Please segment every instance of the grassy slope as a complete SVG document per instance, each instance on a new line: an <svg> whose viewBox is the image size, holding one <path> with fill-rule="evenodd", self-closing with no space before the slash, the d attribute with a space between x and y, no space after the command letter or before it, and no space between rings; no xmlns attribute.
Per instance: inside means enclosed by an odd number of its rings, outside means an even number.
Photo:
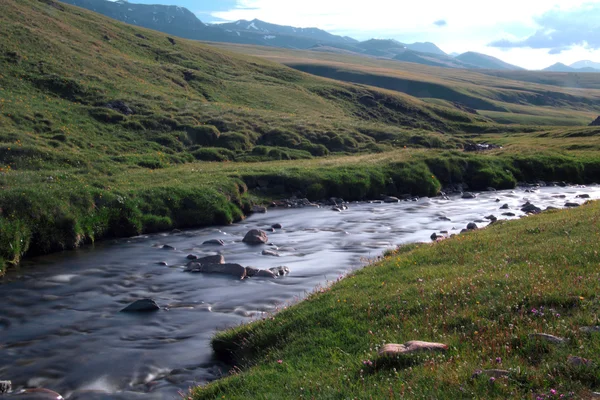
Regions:
<svg viewBox="0 0 600 400"><path fill-rule="evenodd" d="M438 244L410 245L386 256L383 260L315 293L306 300L264 320L220 333L213 340L213 347L221 358L233 358L235 366L232 376L193 391L192 399L228 398L307 398L330 399L353 398L518 398L559 398L590 398L591 391L600 391L600 333L582 333L579 327L599 325L600 255L600 203L592 203L578 209L548 213L511 222L500 223L487 229L458 236ZM389 361L377 361L376 350L385 343L403 343L410 340L426 340L447 343L451 349L445 354L416 356ZM509 379L470 378L475 370L497 368L510 371ZM547 333L568 339L565 345L551 345L528 336L533 333ZM566 362L569 354L595 360L592 366L575 367ZM365 360L374 362L373 366L364 365Z"/></svg>
<svg viewBox="0 0 600 400"><path fill-rule="evenodd" d="M424 136L431 131L456 131L450 122L434 113L439 106L431 106L410 97L346 85L315 78L271 62L217 50L197 42L176 39L173 45L166 35L129 26L74 7L31 0L15 2L6 0L0 18L0 50L2 101L0 105L0 128L3 132L0 144L0 155L4 167L21 168L89 166L101 168L116 164L157 167L211 157L210 151L201 148L222 148L211 158L303 158L335 152L355 152L378 147L370 134L384 128L400 138L408 136L410 131L418 128ZM126 116L101 106L115 100L123 100L135 111L135 115ZM257 145L286 147L287 152L263 155L261 151L252 152ZM461 120L478 122L458 110L447 109ZM273 141L273 130L283 137Z"/></svg>
<svg viewBox="0 0 600 400"><path fill-rule="evenodd" d="M600 97L600 79L597 74L574 74L570 77L550 73L521 71L498 72L449 69L356 56L307 51L297 51L227 44L213 44L218 47L246 54L256 55L291 66L300 70L335 79L401 91L420 98L432 98L461 103L477 110L482 110L481 114L498 123L532 125L588 125L600 111L597 101ZM574 78L578 84L568 85Z"/></svg>

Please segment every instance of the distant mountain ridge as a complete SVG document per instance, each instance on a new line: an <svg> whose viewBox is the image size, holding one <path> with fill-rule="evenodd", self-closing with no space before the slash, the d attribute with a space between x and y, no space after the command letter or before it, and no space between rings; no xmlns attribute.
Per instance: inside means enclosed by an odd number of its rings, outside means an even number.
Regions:
<svg viewBox="0 0 600 400"><path fill-rule="evenodd" d="M432 42L420 42L408 44L391 39L372 39L361 42L349 37L336 35L317 28L301 28L274 24L255 19L250 21L244 20L219 24L206 24L197 18L195 14L183 7L156 4L152 5L132 3L122 0L60 0L66 3L91 10L120 21L189 39L197 40L278 47L292 49L360 55L447 68L515 70L523 70L496 58L479 53L469 52L451 57Z"/></svg>
<svg viewBox="0 0 600 400"><path fill-rule="evenodd" d="M298 36L312 39L326 43L358 43L358 41L349 37L338 36L317 28L300 28L289 26L285 26L269 23L256 19L251 21L241 20L230 23L216 24L212 26L235 32L245 32L260 33L276 35Z"/></svg>
<svg viewBox="0 0 600 400"><path fill-rule="evenodd" d="M575 63L574 63L569 66L565 64L561 63L557 63L553 65L542 70L548 72L568 72L575 73L579 72L588 73L600 73L600 63L596 63L589 61L580 61ZM592 66L597 66L596 68Z"/></svg>

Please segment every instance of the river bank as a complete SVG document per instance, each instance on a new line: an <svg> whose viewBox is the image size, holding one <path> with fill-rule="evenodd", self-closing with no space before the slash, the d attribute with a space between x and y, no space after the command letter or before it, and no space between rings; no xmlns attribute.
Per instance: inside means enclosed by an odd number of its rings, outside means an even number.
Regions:
<svg viewBox="0 0 600 400"><path fill-rule="evenodd" d="M158 170L112 170L106 175L84 170L47 171L43 174L27 171L11 171L2 175L0 198L0 274L8 267L18 265L23 257L45 254L77 248L84 244L114 238L179 229L226 224L242 220L251 210L253 203L268 203L273 199L296 195L314 201L336 197L351 201L377 199L387 196L436 196L444 186L463 184L471 190L502 189L514 188L517 182L558 181L581 184L594 182L600 170L600 160L593 157L579 157L554 154L522 154L502 151L489 153L406 149L387 153L287 162L249 163L212 163L190 164Z"/></svg>
<svg viewBox="0 0 600 400"><path fill-rule="evenodd" d="M596 202L576 209L549 212L515 221L504 222L431 245L409 245L387 254L383 260L354 273L329 288L316 292L300 303L268 318L220 333L211 342L220 358L231 360L234 366L229 377L191 391L192 399L295 398L472 398L502 399L507 398L595 398L600 388L600 369L597 357L600 353L599 292L600 204ZM448 345L446 351L388 358L379 356L377 351L390 342L401 344L413 340L423 340Z"/></svg>

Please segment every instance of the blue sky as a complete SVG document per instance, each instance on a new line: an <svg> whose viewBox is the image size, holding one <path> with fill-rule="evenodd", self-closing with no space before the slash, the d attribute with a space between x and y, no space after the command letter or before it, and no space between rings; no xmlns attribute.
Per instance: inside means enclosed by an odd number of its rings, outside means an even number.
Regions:
<svg viewBox="0 0 600 400"><path fill-rule="evenodd" d="M422 0L409 2L400 0L158 0L130 0L135 3L180 5L190 9L204 22L228 21L257 18L269 22L300 27L318 27L337 34L346 35L362 40L373 38L393 38L403 42L430 41L435 43L447 52L479 51L530 69L543 68L556 62L563 62L567 64L586 59L600 62L600 0L506 0L493 2L482 0Z"/></svg>

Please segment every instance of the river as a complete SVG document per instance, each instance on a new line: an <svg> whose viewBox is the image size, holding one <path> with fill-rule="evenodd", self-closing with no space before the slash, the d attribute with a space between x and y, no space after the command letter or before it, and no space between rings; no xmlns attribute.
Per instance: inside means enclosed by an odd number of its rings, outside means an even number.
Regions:
<svg viewBox="0 0 600 400"><path fill-rule="evenodd" d="M600 186L583 187L544 187L528 193L522 188L506 191L480 193L476 199L436 198L390 204L364 203L351 204L349 210L339 213L327 208L271 210L266 214L255 214L244 221L230 226L205 228L173 234L150 235L108 242L72 251L26 260L20 269L9 272L0 284L0 380L12 380L14 389L26 387L44 387L57 391L69 400L126 399L179 399L178 391L186 392L190 386L207 383L227 373L227 367L213 359L209 341L216 331L252 320L301 299L319 285L325 285L362 266L388 249L403 243L429 241L432 233L443 231L458 233L469 223L493 214L500 219L521 218L520 206L528 200L540 208L563 207L567 201L585 202L576 195L587 194L594 199L600 199ZM227 262L263 268L287 265L292 273L282 278L237 280L233 277L185 273L183 269L189 253L200 255L223 254ZM279 222L284 228L268 235L271 243L277 247L281 257L263 256L261 252L266 246L252 247L241 242L245 233L252 228L267 228ZM140 315L120 313L121 309L139 298L153 298L162 308L159 312ZM202 245L208 239L222 239L225 247ZM175 247L171 252L155 246L165 244ZM516 217L503 217L504 212L513 212ZM511 210L499 210L506 202ZM481 228L487 222L477 222ZM170 266L158 265L164 261Z"/></svg>

